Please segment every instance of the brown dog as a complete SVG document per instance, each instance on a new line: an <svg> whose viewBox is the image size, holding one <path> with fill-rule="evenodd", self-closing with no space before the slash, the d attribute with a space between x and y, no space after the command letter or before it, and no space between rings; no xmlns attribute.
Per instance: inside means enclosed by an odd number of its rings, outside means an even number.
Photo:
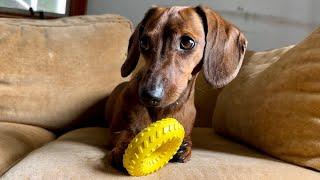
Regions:
<svg viewBox="0 0 320 180"><path fill-rule="evenodd" d="M110 96L106 106L106 117L111 129L111 141L112 151L110 157L113 165L118 168L122 169L122 157L127 146L136 134L151 123L162 118L169 117L175 117L184 127L186 132L184 141L179 150L174 157L172 161L185 162L190 159L192 142L190 137L196 114L196 110L194 104L194 90L195 80L202 67L206 79L213 87L219 88L230 82L237 74L241 66L243 58L247 45L247 41L243 34L236 27L220 17L219 15L209 8L199 6L197 7L172 7L170 8L158 7L151 8L146 14L142 21L137 27L129 41L128 56L121 69L121 75L124 77L128 76L136 67L138 63L142 65L133 76L130 81L120 84L113 92Z"/></svg>

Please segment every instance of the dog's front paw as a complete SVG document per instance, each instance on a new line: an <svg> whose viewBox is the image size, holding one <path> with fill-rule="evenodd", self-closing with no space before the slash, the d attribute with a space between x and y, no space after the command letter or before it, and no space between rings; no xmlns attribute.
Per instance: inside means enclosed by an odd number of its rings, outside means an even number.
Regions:
<svg viewBox="0 0 320 180"><path fill-rule="evenodd" d="M117 148L113 148L109 156L109 161L114 168L118 169L118 170L123 172L127 172L123 165L123 153L125 153L121 150Z"/></svg>
<svg viewBox="0 0 320 180"><path fill-rule="evenodd" d="M190 141L183 141L183 142L180 146L179 150L177 152L170 161L171 162L177 162L184 163L190 160L191 156L191 152L192 142Z"/></svg>

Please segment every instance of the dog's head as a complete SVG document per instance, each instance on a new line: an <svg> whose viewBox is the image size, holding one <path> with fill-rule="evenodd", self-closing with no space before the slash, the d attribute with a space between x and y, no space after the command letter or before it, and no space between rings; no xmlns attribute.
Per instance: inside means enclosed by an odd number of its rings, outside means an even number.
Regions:
<svg viewBox="0 0 320 180"><path fill-rule="evenodd" d="M198 6L199 7L172 7L170 8L158 7L151 8L146 14L135 30L129 41L128 56L121 69L121 73L123 77L128 76L136 67L139 60L142 65L134 77L138 82L138 91L141 102L148 106L159 106L163 107L171 104L178 100L178 99L187 87L190 79L202 68L206 79L213 87L218 88L222 87L230 82L237 74L241 66L243 58L247 45L247 41L244 35L235 26L223 19L210 8Z"/></svg>

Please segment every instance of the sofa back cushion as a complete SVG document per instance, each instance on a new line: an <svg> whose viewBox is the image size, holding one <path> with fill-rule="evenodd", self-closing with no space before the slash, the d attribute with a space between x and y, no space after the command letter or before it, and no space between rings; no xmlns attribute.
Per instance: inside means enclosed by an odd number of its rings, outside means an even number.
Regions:
<svg viewBox="0 0 320 180"><path fill-rule="evenodd" d="M254 146L278 158L300 165L320 170L320 72L320 27L303 41L287 51L279 57L279 53L269 59L252 57L249 64L245 66L234 81L223 90L218 98L214 118L213 125L216 131L220 133L237 139Z"/></svg>
<svg viewBox="0 0 320 180"><path fill-rule="evenodd" d="M212 128L212 118L213 114L216 104L217 98L222 90L223 90L223 87L218 89L214 89L206 80L204 76L203 71L200 71L198 76L196 80L195 89L195 98L194 98L196 110L196 120L194 125L197 127L205 127ZM248 50L247 50L243 61L243 65L245 65L253 54L256 52Z"/></svg>
<svg viewBox="0 0 320 180"><path fill-rule="evenodd" d="M102 114L104 100L116 85L122 81L120 74L120 67L125 57L129 37L131 33L131 23L126 19L116 15L101 15L99 16L88 16L70 17L53 20L0 19L0 121L30 124L54 130L66 128L79 123L84 120L95 121L93 114Z"/></svg>
<svg viewBox="0 0 320 180"><path fill-rule="evenodd" d="M207 127L211 128L212 126L212 122L211 120L215 106L217 98L221 90L222 89L214 89L206 80L202 71L201 70L196 80L195 89L195 94L194 101L196 109L196 118L194 126L199 127Z"/></svg>

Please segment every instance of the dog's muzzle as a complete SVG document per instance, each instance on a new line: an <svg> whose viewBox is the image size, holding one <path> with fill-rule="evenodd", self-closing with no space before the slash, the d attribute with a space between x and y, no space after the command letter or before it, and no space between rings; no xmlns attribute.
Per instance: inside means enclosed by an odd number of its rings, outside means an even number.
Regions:
<svg viewBox="0 0 320 180"><path fill-rule="evenodd" d="M163 84L158 84L157 86L150 88L146 88L144 87L139 90L139 97L141 102L147 106L151 106L154 107L159 106L163 97L164 93L164 89Z"/></svg>

